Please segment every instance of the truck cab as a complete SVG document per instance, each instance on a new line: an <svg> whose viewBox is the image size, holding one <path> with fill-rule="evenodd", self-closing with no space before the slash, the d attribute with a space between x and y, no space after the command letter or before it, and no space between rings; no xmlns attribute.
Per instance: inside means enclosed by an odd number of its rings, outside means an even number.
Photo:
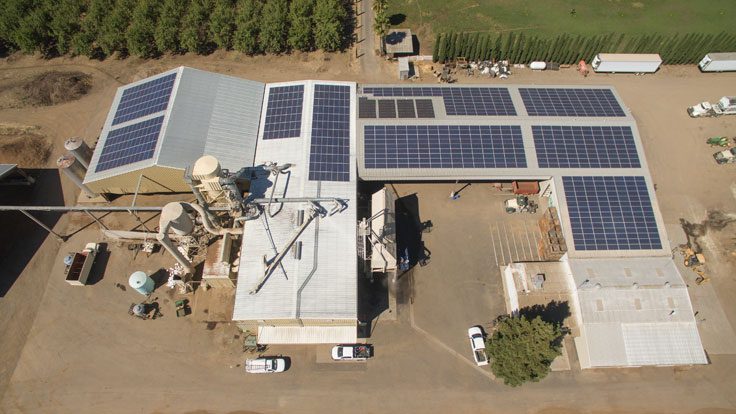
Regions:
<svg viewBox="0 0 736 414"><path fill-rule="evenodd" d="M286 359L282 357L264 357L260 358L246 360L245 367L246 372L251 373L275 373L284 372L287 366Z"/></svg>
<svg viewBox="0 0 736 414"><path fill-rule="evenodd" d="M717 103L713 104L709 102L703 102L688 108L687 113L692 117L715 117L723 115L727 115L736 114L736 97L731 97L723 96Z"/></svg>
<svg viewBox="0 0 736 414"><path fill-rule="evenodd" d="M373 354L372 346L367 344L348 344L346 345L338 345L332 348L331 355L333 360L340 361L350 360L355 361L362 361L370 358Z"/></svg>

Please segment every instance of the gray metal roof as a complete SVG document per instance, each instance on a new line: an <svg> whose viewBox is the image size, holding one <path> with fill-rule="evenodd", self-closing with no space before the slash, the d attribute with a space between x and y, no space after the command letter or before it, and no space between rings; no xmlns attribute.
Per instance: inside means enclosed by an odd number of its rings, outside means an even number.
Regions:
<svg viewBox="0 0 736 414"><path fill-rule="evenodd" d="M389 30L385 37L385 42L386 52L390 54L409 54L414 53L412 33L410 29L406 28L407 29L393 29Z"/></svg>
<svg viewBox="0 0 736 414"><path fill-rule="evenodd" d="M155 165L184 169L205 153L217 157L223 168L237 170L245 166L252 166L265 84L258 82L198 70L186 67L180 67L124 86L118 89L92 158L85 182L96 181ZM99 172L95 170L108 133L112 130L134 124L143 120L158 117L164 114L164 121L153 158ZM112 126L112 122L124 90L167 75L176 72L177 78L166 110Z"/></svg>
<svg viewBox="0 0 736 414"><path fill-rule="evenodd" d="M263 140L261 130L255 157L255 166L270 162L281 164L291 163L290 174L281 176L274 190L275 197L336 197L347 201L347 209L336 214L315 219L297 239L302 242L301 259L297 260L288 253L283 261L283 270L279 267L265 283L260 291L253 295L249 293L264 273L263 257L273 258L294 234L297 227L296 218L298 211L308 207L302 203L286 203L282 206L272 205L272 211L280 210L272 219L265 212L260 219L246 222L241 252L233 320L291 319L357 319L357 174L355 164L355 121L356 115L355 84L346 82L306 81L267 85L266 97L270 87L300 84L305 85L301 130L300 137ZM313 89L316 84L349 85L351 89L350 180L344 182L314 181L308 180L311 139ZM275 183L273 175L251 183L251 192L268 196ZM268 102L265 98L260 117L265 118ZM324 204L328 210L331 204Z"/></svg>
<svg viewBox="0 0 736 414"><path fill-rule="evenodd" d="M0 164L0 178L4 177L13 171L17 168L17 164Z"/></svg>

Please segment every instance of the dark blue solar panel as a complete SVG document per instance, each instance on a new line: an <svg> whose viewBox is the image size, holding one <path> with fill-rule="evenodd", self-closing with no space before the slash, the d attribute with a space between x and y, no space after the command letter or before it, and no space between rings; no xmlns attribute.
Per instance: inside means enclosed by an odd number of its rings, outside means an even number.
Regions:
<svg viewBox="0 0 736 414"><path fill-rule="evenodd" d="M442 96L447 115L486 116L516 116L516 111L507 88L492 87L377 87L367 87L363 89L363 93L381 97L419 97Z"/></svg>
<svg viewBox="0 0 736 414"><path fill-rule="evenodd" d="M653 209L644 177L638 176L577 176L573 177L562 177L575 248L579 250L639 250L658 249L662 247Z"/></svg>
<svg viewBox="0 0 736 414"><path fill-rule="evenodd" d="M152 158L154 153L163 122L164 116L154 118L110 131L107 136L98 162L95 171L98 172Z"/></svg>
<svg viewBox="0 0 736 414"><path fill-rule="evenodd" d="M527 166L520 126L410 125L391 125L387 126L367 125L364 129L364 155L366 168L523 168Z"/></svg>
<svg viewBox="0 0 736 414"><path fill-rule="evenodd" d="M610 89L583 89L561 88L519 88L520 93L529 116L567 116L590 117L623 117L626 115Z"/></svg>
<svg viewBox="0 0 736 414"><path fill-rule="evenodd" d="M626 126L532 126L532 129L538 161L540 168L640 168L640 163L633 135L630 127Z"/></svg>
<svg viewBox="0 0 736 414"><path fill-rule="evenodd" d="M300 136L304 89L304 85L295 85L291 86L275 87L270 88L264 127L263 140L271 139L297 137Z"/></svg>
<svg viewBox="0 0 736 414"><path fill-rule="evenodd" d="M310 166L309 179L316 181L350 181L350 86L322 85L315 85L313 107L312 132L310 154Z"/></svg>
<svg viewBox="0 0 736 414"><path fill-rule="evenodd" d="M177 73L172 74L126 89L123 93L113 120L112 125L116 125L125 122L151 114L165 110L168 104L176 77Z"/></svg>

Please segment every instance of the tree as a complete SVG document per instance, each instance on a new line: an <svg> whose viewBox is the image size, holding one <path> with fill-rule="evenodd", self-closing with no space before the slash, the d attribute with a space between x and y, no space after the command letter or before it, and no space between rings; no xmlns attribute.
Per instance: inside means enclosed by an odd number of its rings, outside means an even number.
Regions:
<svg viewBox="0 0 736 414"><path fill-rule="evenodd" d="M233 39L235 28L235 12L232 0L216 0L216 4L211 16L209 29L211 37L216 45L220 48L225 49L232 49Z"/></svg>
<svg viewBox="0 0 736 414"><path fill-rule="evenodd" d="M258 39L260 28L261 9L263 4L258 0L240 0L237 10L236 29L234 36L234 48L239 51L251 55L260 52Z"/></svg>
<svg viewBox="0 0 736 414"><path fill-rule="evenodd" d="M81 22L80 30L72 38L71 50L73 54L84 55L91 58L96 57L102 57L103 53L98 42L102 25L106 16L113 6L112 0L90 0L88 10Z"/></svg>
<svg viewBox="0 0 736 414"><path fill-rule="evenodd" d="M101 49L105 55L110 55L115 52L127 53L126 35L127 29L130 23L131 17L135 4L135 0L117 0L112 10L105 12L106 16L103 20L98 35L98 42Z"/></svg>
<svg viewBox="0 0 736 414"><path fill-rule="evenodd" d="M155 42L155 38L156 22L158 18L158 10L159 0L140 0L133 11L131 24L126 33L127 47L131 54L145 58L149 58L155 55L158 51Z"/></svg>
<svg viewBox="0 0 736 414"><path fill-rule="evenodd" d="M212 43L209 34L209 21L211 6L210 0L192 0L182 22L183 29L180 36L181 45L185 50L201 54L210 52L212 49Z"/></svg>
<svg viewBox="0 0 736 414"><path fill-rule="evenodd" d="M160 16L154 34L154 38L157 49L161 54L168 51L178 53L182 50L180 40L181 23L184 13L186 4L186 0L165 0L161 6Z"/></svg>
<svg viewBox="0 0 736 414"><path fill-rule="evenodd" d="M347 17L347 12L344 7L343 3L339 0L317 0L315 6L314 19L315 43L316 47L325 51L330 52L340 49L343 44L344 38L343 32L344 22Z"/></svg>
<svg viewBox="0 0 736 414"><path fill-rule="evenodd" d="M314 0L292 0L289 12L289 20L290 26L289 31L288 42L289 46L295 49L303 51L308 51L312 49L314 44L313 35L313 26L312 15L314 7Z"/></svg>
<svg viewBox="0 0 736 414"><path fill-rule="evenodd" d="M61 1L51 3L51 19L49 23L50 32L54 40L56 50L58 54L62 55L68 53L72 48L72 42L74 35L80 32L81 28L81 21L80 16L84 14L86 4L81 0L59 0Z"/></svg>
<svg viewBox="0 0 736 414"><path fill-rule="evenodd" d="M530 320L525 316L507 316L500 319L492 335L487 341L487 351L492 361L491 366L493 373L498 377L503 379L505 384L512 386L518 386L528 381L536 382L544 378L549 372L552 361L561 354L560 340L563 336L558 325L544 321L538 316Z"/></svg>
<svg viewBox="0 0 736 414"><path fill-rule="evenodd" d="M386 55L385 37L387 34L390 27L390 21L386 11L384 10L380 10L375 12L374 17L373 29L380 39L380 51L381 55Z"/></svg>
<svg viewBox="0 0 736 414"><path fill-rule="evenodd" d="M260 29L260 43L264 51L271 53L278 54L286 51L286 39L288 31L287 23L288 5L286 0L267 0L263 8Z"/></svg>
<svg viewBox="0 0 736 414"><path fill-rule="evenodd" d="M14 42L20 50L27 53L31 53L35 51L39 51L47 55L53 47L53 40L51 31L48 25L50 10L47 4L41 3L29 10L22 16L15 31Z"/></svg>

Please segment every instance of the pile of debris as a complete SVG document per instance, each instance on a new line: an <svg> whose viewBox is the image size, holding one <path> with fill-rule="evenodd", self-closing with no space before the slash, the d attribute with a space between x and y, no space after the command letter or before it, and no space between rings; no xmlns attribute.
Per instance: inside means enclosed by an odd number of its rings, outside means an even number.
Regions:
<svg viewBox="0 0 736 414"><path fill-rule="evenodd" d="M550 206L538 223L542 238L538 243L538 252L540 257L544 260L552 261L561 259L567 251L566 243L564 238L559 220L557 216L557 209Z"/></svg>
<svg viewBox="0 0 736 414"><path fill-rule="evenodd" d="M495 62L487 60L485 61L469 62L464 69L466 69L468 76L472 76L477 73L480 75L487 75L493 78L497 77L501 79L507 79L511 74L509 62L508 60L504 60Z"/></svg>

